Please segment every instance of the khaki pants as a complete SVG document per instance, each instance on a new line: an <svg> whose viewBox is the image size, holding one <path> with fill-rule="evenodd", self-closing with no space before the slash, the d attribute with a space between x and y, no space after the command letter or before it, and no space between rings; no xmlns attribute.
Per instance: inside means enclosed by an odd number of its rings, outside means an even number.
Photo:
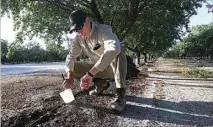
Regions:
<svg viewBox="0 0 213 127"><path fill-rule="evenodd" d="M116 58L113 62L113 66L108 66L104 71L100 72L99 72L94 76L97 78L111 79L115 79L116 87L117 88L123 88L125 87L125 83L127 70L127 62L125 54L122 51ZM89 62L81 62L79 61L75 63L74 70L73 74L77 79L83 77L85 74L87 72L95 65Z"/></svg>

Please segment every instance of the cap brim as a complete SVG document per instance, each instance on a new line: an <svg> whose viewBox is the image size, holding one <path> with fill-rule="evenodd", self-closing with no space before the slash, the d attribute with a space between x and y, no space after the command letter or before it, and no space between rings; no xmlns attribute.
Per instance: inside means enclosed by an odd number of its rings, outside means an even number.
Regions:
<svg viewBox="0 0 213 127"><path fill-rule="evenodd" d="M70 29L69 33L74 33L72 32L76 31L76 26L78 25L75 24L71 26Z"/></svg>
<svg viewBox="0 0 213 127"><path fill-rule="evenodd" d="M75 32L76 32L81 29L82 29L82 25L84 24L79 23L81 24L75 24L70 27L70 33Z"/></svg>

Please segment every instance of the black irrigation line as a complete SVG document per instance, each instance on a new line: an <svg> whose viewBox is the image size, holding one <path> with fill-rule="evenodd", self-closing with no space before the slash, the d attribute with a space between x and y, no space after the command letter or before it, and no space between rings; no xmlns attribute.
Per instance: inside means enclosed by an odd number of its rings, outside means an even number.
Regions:
<svg viewBox="0 0 213 127"><path fill-rule="evenodd" d="M40 121L46 116L55 111L61 107L67 104L63 103L61 104L60 104L54 107L49 111L48 111L43 115L39 118L28 125L27 127L31 127ZM91 104L88 104L84 106L84 107L98 110L103 111L110 114L119 114L121 113L114 110L102 107L95 106ZM86 91L80 91L74 94L74 97L78 97L79 96L88 94L89 90L84 90ZM101 96L105 96L114 97L114 95L108 94L104 94ZM79 104L77 101L76 104Z"/></svg>
<svg viewBox="0 0 213 127"><path fill-rule="evenodd" d="M60 104L54 107L49 111L48 111L43 115L36 120L31 123L28 125L27 126L27 127L31 127L40 121L46 116L56 110L65 105L67 104L63 103L61 104ZM89 92L87 91L80 91L76 93L75 92L74 97L78 97L78 96L87 94Z"/></svg>
<svg viewBox="0 0 213 127"><path fill-rule="evenodd" d="M40 121L46 116L56 110L65 105L67 104L63 103L61 104L60 104L54 107L49 111L48 111L43 115L39 118L28 125L27 127L31 127ZM95 86L90 86L88 90L85 90L81 91L81 90L74 94L74 96L75 98L79 96L89 94L89 91L95 88L93 87ZM110 110L105 108L99 107L95 107L92 105L87 104L89 105L85 107L87 107L95 109L103 110L109 113L114 113L112 114L117 113L118 113L118 112ZM114 95L107 94L104 96L111 96L111 97ZM63 73L62 76L63 80L65 80Z"/></svg>
<svg viewBox="0 0 213 127"><path fill-rule="evenodd" d="M38 122L42 120L45 116L49 114L53 111L58 109L64 105L64 103L61 104L55 107L49 111L48 111L42 116L28 125L27 127L31 127L37 123Z"/></svg>
<svg viewBox="0 0 213 127"><path fill-rule="evenodd" d="M63 104L60 104L54 107L49 111L48 111L43 115L39 118L28 125L27 127L31 127L36 124L36 123L40 121L47 115L51 113L56 110L65 105L65 103L61 103ZM80 91L74 94L74 97L76 97L80 95L83 95L88 94L89 90L90 90L93 88L89 88L88 90ZM65 80L63 73L62 75L61 73L63 80Z"/></svg>

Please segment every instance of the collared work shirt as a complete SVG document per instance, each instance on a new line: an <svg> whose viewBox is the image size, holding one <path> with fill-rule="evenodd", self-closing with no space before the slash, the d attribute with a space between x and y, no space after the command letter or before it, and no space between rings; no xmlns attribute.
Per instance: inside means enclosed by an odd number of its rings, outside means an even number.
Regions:
<svg viewBox="0 0 213 127"><path fill-rule="evenodd" d="M90 37L87 39L84 38L80 35L78 35L74 38L76 39L71 40L70 45L70 51L66 59L66 67L65 71L68 72L73 72L77 56L78 57L82 53L86 54L94 65L99 71L103 71L105 69L110 65L113 67L111 68L116 68L117 64L115 59L117 55L121 52L121 46L117 36L113 33L111 27L107 25L99 24L95 24L93 21L92 23L92 28L90 33ZM94 46L98 43L102 46L99 49L95 50L93 50Z"/></svg>

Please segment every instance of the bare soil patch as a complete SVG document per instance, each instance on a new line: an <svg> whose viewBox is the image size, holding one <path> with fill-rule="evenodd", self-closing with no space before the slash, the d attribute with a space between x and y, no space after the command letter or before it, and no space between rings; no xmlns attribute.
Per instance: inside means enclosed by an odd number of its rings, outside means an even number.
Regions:
<svg viewBox="0 0 213 127"><path fill-rule="evenodd" d="M62 82L62 78L60 74L55 74L51 73L46 75L42 74L29 74L8 76L2 77L2 96L1 94L2 102L2 112L1 125L5 127L10 127L41 126L49 126L53 127L66 126L116 126L118 122L117 117L120 114L117 114L109 108L109 104L114 98L113 92L106 93L102 96L91 96L83 94L78 96L75 101L70 104L64 104L64 103L59 94L63 89L60 85ZM143 83L145 79L141 76L137 78L133 79L134 85L128 80L128 87L127 94L132 95L136 95L143 92L144 86L140 84ZM76 82L76 88L73 93L77 93L79 90L78 85L77 87L78 82Z"/></svg>
<svg viewBox="0 0 213 127"><path fill-rule="evenodd" d="M197 126L213 126L213 79L189 78L182 75L177 70L186 65L179 62L175 62L170 60L159 60L154 63L150 63L139 68L141 71L137 78L127 81L127 103L125 111L121 114L117 114L109 108L109 103L114 99L113 92L107 92L102 96L91 96L84 94L79 95L74 102L68 104L64 104L59 94L63 89L60 85L62 82L62 78L60 73L51 72L45 73L41 72L37 74L30 74L6 76L1 78L1 99L2 109L1 126L6 127L73 127L80 127L84 126L89 127L121 127L125 126L129 127L136 126L158 126L162 127L169 126L188 126L192 127ZM75 87L74 93L79 92L79 87ZM150 77L144 77L147 73Z"/></svg>

